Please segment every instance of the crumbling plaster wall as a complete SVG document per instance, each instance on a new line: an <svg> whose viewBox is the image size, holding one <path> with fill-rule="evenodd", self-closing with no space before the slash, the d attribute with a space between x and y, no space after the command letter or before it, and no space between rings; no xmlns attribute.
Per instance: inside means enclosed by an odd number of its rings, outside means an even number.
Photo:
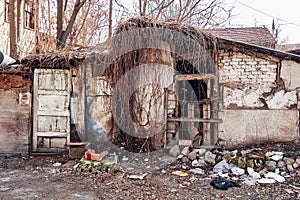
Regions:
<svg viewBox="0 0 300 200"><path fill-rule="evenodd" d="M294 62L290 61L281 61L276 58L259 55L249 55L239 52L234 52L220 51L218 58L219 78L219 82L223 87L223 103L220 105L221 111L218 116L224 121L219 127L219 137L225 140L226 146L233 146L264 141L281 141L292 140L299 137L299 113L296 108L298 103L298 94L297 85L300 86L300 81L295 72L300 70L300 66Z"/></svg>

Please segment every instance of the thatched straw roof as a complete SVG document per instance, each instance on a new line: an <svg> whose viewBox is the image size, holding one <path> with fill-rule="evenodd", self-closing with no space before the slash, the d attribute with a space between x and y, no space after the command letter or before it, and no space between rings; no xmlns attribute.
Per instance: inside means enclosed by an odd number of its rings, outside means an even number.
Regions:
<svg viewBox="0 0 300 200"><path fill-rule="evenodd" d="M213 57L221 49L233 51L240 51L246 53L269 57L275 57L279 59L291 59L300 62L300 56L290 53L280 51L273 49L236 41L214 36L207 31L199 29L193 26L180 24L174 21L158 22L150 18L143 17L141 18L134 18L120 23L116 29L114 36L110 41L99 49L99 48L92 50L85 49L84 51L73 50L69 51L62 51L38 55L32 55L25 58L21 61L22 65L33 67L62 68L69 68L78 64L82 63L85 58L91 55L100 54L105 49L109 49L109 54L100 59L100 63L107 65L116 65L115 61L124 55L128 56L130 52L134 52L140 49L151 48L161 48L162 42L168 43L170 47L175 59L179 60L188 55L189 59L195 59L195 56L199 58L199 55L204 56L208 56L208 54ZM119 60L119 62L124 62L124 60ZM199 66L202 64L197 61Z"/></svg>

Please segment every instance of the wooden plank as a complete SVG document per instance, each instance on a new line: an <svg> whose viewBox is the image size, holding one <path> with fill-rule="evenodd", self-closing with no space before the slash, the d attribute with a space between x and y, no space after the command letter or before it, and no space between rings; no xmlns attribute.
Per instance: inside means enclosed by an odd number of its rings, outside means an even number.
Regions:
<svg viewBox="0 0 300 200"><path fill-rule="evenodd" d="M182 75L183 74L179 75L176 75L175 78L176 81L191 80L203 80L212 79L216 77L216 75L210 74L203 75L197 74L188 74Z"/></svg>
<svg viewBox="0 0 300 200"><path fill-rule="evenodd" d="M68 91L55 91L54 93L52 89L52 91L50 90L38 90L38 95L52 95L54 94L60 96L65 96L69 95Z"/></svg>
<svg viewBox="0 0 300 200"><path fill-rule="evenodd" d="M69 111L37 111L37 115L42 116L54 116L65 117L69 117Z"/></svg>
<svg viewBox="0 0 300 200"><path fill-rule="evenodd" d="M68 135L68 133L66 132L37 132L36 136L39 137L67 137Z"/></svg>
<svg viewBox="0 0 300 200"><path fill-rule="evenodd" d="M70 142L66 144L68 145L66 146L84 146L90 144L86 142Z"/></svg>
<svg viewBox="0 0 300 200"><path fill-rule="evenodd" d="M38 144L37 137L37 121L38 99L38 74L35 73L34 76L33 94L33 129L32 142L33 140L32 147L32 151L36 151L37 149L37 142Z"/></svg>
<svg viewBox="0 0 300 200"><path fill-rule="evenodd" d="M212 123L222 123L222 120L220 119L209 119L193 118L168 118L167 121L185 122L197 122Z"/></svg>

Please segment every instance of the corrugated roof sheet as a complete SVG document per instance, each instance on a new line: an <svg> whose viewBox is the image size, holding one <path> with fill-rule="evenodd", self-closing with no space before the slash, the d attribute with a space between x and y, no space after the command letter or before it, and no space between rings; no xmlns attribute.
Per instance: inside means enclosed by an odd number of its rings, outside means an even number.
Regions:
<svg viewBox="0 0 300 200"><path fill-rule="evenodd" d="M222 28L210 29L204 30L207 32L215 36L219 37L236 41L244 42L260 46L262 46L270 48L275 48L276 41L270 32L266 27L247 27L243 28Z"/></svg>

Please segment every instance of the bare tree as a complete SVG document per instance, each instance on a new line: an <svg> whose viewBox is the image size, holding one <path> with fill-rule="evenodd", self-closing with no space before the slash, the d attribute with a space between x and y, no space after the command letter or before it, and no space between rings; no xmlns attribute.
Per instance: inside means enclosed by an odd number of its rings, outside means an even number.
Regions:
<svg viewBox="0 0 300 200"><path fill-rule="evenodd" d="M63 48L67 46L90 46L105 40L106 36L102 35L108 33L108 19L109 3L108 1L88 0L42 0L41 9L41 22L40 27L42 34L41 50L46 51L49 46L49 50L53 50L53 42L57 48Z"/></svg>
<svg viewBox="0 0 300 200"><path fill-rule="evenodd" d="M147 0L139 0L138 7L139 8L135 9L140 11L134 13L139 13L140 16L149 16L158 20L164 21L167 20L173 20L179 23L187 23L195 25L202 27L211 26L218 26L223 24L231 17L232 7L223 0Z"/></svg>
<svg viewBox="0 0 300 200"><path fill-rule="evenodd" d="M63 8L63 4L62 0L57 0L57 42L57 48L63 48L65 45L69 35L71 32L77 16L79 12L82 7L86 2L86 0L76 0L70 19L67 24L65 30L63 30ZM67 2L66 0L65 7L66 9L67 3Z"/></svg>
<svg viewBox="0 0 300 200"><path fill-rule="evenodd" d="M112 18L113 6L113 0L110 0L109 5L109 9L108 24L108 39L112 37L112 27L113 29L112 25L113 27L112 22L113 22Z"/></svg>
<svg viewBox="0 0 300 200"><path fill-rule="evenodd" d="M17 52L17 29L15 28L16 26L15 9L15 0L9 0L9 21L10 39L10 57L15 58L17 58L18 53Z"/></svg>

